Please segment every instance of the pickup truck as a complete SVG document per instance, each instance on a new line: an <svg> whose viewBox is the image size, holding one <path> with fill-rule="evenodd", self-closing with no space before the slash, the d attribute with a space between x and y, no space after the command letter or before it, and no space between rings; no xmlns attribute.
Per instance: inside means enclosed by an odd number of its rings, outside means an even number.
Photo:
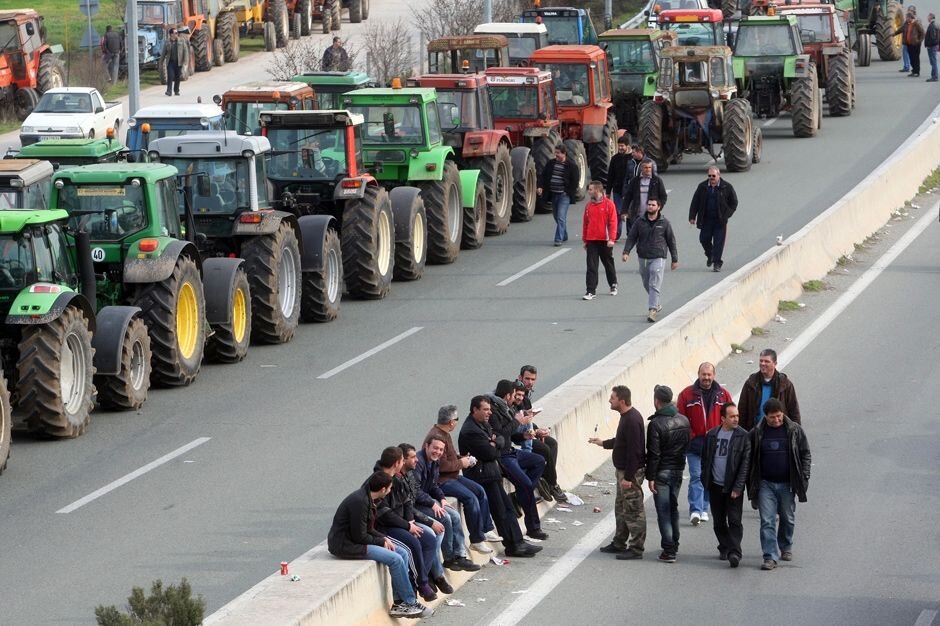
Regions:
<svg viewBox="0 0 940 626"><path fill-rule="evenodd" d="M24 146L46 139L106 137L107 128L113 128L116 138L120 138L119 131L121 126L126 119L126 106L121 102L106 102L97 89L88 87L65 87L50 89L44 93L32 112L25 120L20 130L20 142Z"/></svg>

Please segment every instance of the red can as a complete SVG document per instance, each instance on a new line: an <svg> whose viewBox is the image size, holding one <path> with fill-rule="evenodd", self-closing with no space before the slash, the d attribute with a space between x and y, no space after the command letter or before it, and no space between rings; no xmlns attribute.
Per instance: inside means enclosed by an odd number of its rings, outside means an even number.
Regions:
<svg viewBox="0 0 940 626"><path fill-rule="evenodd" d="M280 574L283 575L288 575L288 562L285 561L280 563Z"/></svg>

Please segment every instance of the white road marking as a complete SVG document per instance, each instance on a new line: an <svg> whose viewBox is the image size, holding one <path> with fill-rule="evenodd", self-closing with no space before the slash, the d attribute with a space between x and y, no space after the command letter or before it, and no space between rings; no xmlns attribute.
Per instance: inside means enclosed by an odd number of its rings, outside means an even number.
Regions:
<svg viewBox="0 0 940 626"><path fill-rule="evenodd" d="M931 626L939 611L935 610L924 609L920 614L914 625L915 626Z"/></svg>
<svg viewBox="0 0 940 626"><path fill-rule="evenodd" d="M554 253L500 282L496 285L501 287L509 285L516 280L537 269L566 253L572 249L570 248L562 248Z"/></svg>
<svg viewBox="0 0 940 626"><path fill-rule="evenodd" d="M185 445L118 479L82 498L57 511L56 514L68 514L141 476L183 454L209 441L211 437L200 437Z"/></svg>
<svg viewBox="0 0 940 626"><path fill-rule="evenodd" d="M774 124L779 118L773 118L769 119L765 122L761 124L762 128L766 128Z"/></svg>
<svg viewBox="0 0 940 626"><path fill-rule="evenodd" d="M422 330L424 327L412 327L412 328L367 351L324 373L317 377L319 379L328 379L335 375L393 345Z"/></svg>

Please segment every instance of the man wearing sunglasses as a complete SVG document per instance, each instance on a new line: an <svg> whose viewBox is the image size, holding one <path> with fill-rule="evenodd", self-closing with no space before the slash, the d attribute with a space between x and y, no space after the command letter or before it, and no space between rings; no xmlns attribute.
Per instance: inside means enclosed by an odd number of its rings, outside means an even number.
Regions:
<svg viewBox="0 0 940 626"><path fill-rule="evenodd" d="M722 257L727 233L727 223L737 208L738 202L735 190L729 182L722 180L718 166L710 166L707 172L707 179L697 187L690 205L689 222L700 230L700 241L707 259L705 267L711 267L714 272L720 272L723 265Z"/></svg>

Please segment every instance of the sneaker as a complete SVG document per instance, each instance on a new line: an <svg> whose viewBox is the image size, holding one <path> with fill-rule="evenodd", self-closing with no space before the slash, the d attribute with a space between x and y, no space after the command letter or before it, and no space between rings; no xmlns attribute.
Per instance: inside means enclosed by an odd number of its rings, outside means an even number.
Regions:
<svg viewBox="0 0 940 626"><path fill-rule="evenodd" d="M690 516L690 524L697 527L702 520L701 514L697 512L693 512Z"/></svg>
<svg viewBox="0 0 940 626"><path fill-rule="evenodd" d="M781 560L789 562L792 561L793 557L792 551L783 551L781 555Z"/></svg>
<svg viewBox="0 0 940 626"><path fill-rule="evenodd" d="M777 566L777 562L774 560L764 560L762 564L760 569L766 571L774 570Z"/></svg>
<svg viewBox="0 0 940 626"><path fill-rule="evenodd" d="M539 494L544 500L551 501L553 500L553 493L550 486L544 478L540 478L538 482L537 489Z"/></svg>
<svg viewBox="0 0 940 626"><path fill-rule="evenodd" d="M657 313L662 311L662 305L660 304L658 304L655 309L657 312Z"/></svg>
<svg viewBox="0 0 940 626"><path fill-rule="evenodd" d="M451 595L454 591L454 589L443 575L433 579L434 584L436 585L439 591L446 595Z"/></svg>
<svg viewBox="0 0 940 626"><path fill-rule="evenodd" d="M443 560L443 567L452 571L462 571L463 569L460 564L459 558L452 558L454 559Z"/></svg>
<svg viewBox="0 0 940 626"><path fill-rule="evenodd" d="M618 560L642 560L643 556L642 552L638 552L631 549L626 549L623 553L617 554L615 558Z"/></svg>
<svg viewBox="0 0 940 626"><path fill-rule="evenodd" d="M416 608L415 604L409 604L402 602L393 604L389 611L389 615L394 618L410 618L419 617L422 612L422 610Z"/></svg>
<svg viewBox="0 0 940 626"><path fill-rule="evenodd" d="M592 300L595 298L595 294L588 292L582 297L583 300L588 301Z"/></svg>
<svg viewBox="0 0 940 626"><path fill-rule="evenodd" d="M567 496L563 489L562 490L558 484L551 487L551 492L555 500L562 502L567 502L568 500Z"/></svg>
<svg viewBox="0 0 940 626"><path fill-rule="evenodd" d="M614 296L618 295L618 288L617 284L615 284L610 287L610 296Z"/></svg>
<svg viewBox="0 0 940 626"><path fill-rule="evenodd" d="M929 78L928 80L927 78L925 82L938 82L938 79L936 78Z"/></svg>
<svg viewBox="0 0 940 626"><path fill-rule="evenodd" d="M466 556L462 556L455 559L456 563L462 571L473 572L479 571L482 567L474 562Z"/></svg>
<svg viewBox="0 0 940 626"><path fill-rule="evenodd" d="M555 247L559 247L562 246L563 242L561 241L554 241L554 245Z"/></svg>
<svg viewBox="0 0 940 626"><path fill-rule="evenodd" d="M407 617L414 618L426 618L431 616L434 614L434 610L419 603L416 602L408 606L415 612Z"/></svg>
<svg viewBox="0 0 940 626"><path fill-rule="evenodd" d="M500 542L504 539L494 530L490 530L484 534L484 540L490 542Z"/></svg>
<svg viewBox="0 0 940 626"><path fill-rule="evenodd" d="M616 546L612 541L611 543L607 545L600 548L600 552L604 553L615 554L621 554L626 552L629 550L625 547Z"/></svg>
<svg viewBox="0 0 940 626"><path fill-rule="evenodd" d="M490 554L494 551L485 543L472 543L470 547L473 550L478 552L482 554Z"/></svg>
<svg viewBox="0 0 940 626"><path fill-rule="evenodd" d="M526 535L531 538L541 541L548 539L549 535L540 529L535 529L537 530L527 532Z"/></svg>
<svg viewBox="0 0 940 626"><path fill-rule="evenodd" d="M707 512L708 511L704 511L700 514L700 518L702 522L708 522L709 520L709 516Z"/></svg>
<svg viewBox="0 0 940 626"><path fill-rule="evenodd" d="M417 591L425 601L431 602L437 599L437 595L428 582L423 584L419 585Z"/></svg>
<svg viewBox="0 0 940 626"><path fill-rule="evenodd" d="M657 318L657 310L655 309L649 309L648 312L647 321L651 323L655 322Z"/></svg>
<svg viewBox="0 0 940 626"><path fill-rule="evenodd" d="M737 554L733 554L728 556L728 561L731 568L737 568L740 562L740 558Z"/></svg>
<svg viewBox="0 0 940 626"><path fill-rule="evenodd" d="M911 71L910 68L903 68L897 71L900 73L907 73Z"/></svg>
<svg viewBox="0 0 940 626"><path fill-rule="evenodd" d="M677 560L677 554L665 551L664 551L659 555L658 560L667 563L675 563Z"/></svg>

